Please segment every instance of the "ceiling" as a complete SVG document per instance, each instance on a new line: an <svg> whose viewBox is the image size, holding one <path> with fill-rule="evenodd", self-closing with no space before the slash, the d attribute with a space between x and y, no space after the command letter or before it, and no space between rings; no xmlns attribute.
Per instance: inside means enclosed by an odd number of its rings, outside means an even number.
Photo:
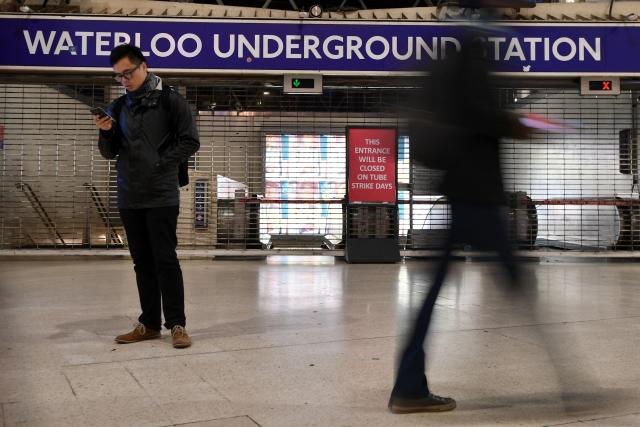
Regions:
<svg viewBox="0 0 640 427"><path fill-rule="evenodd" d="M211 4L216 5L235 6L289 10L299 10L306 11L313 5L320 5L324 11L332 11L336 12L370 9L405 8L409 7L428 6L432 6L439 0L200 0L194 1L184 0L183 3Z"/></svg>

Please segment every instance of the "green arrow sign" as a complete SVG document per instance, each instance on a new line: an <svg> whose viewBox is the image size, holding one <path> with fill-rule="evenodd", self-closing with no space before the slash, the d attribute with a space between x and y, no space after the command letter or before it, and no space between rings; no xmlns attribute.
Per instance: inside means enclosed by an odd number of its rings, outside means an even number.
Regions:
<svg viewBox="0 0 640 427"><path fill-rule="evenodd" d="M322 83L321 76L285 75L283 82L285 90L285 93L294 93L298 94L303 93L307 94L322 93Z"/></svg>

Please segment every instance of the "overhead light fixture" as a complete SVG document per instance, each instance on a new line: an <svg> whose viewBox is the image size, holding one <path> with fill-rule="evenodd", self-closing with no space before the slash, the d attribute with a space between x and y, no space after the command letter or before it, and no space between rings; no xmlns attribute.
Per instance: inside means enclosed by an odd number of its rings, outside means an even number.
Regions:
<svg viewBox="0 0 640 427"><path fill-rule="evenodd" d="M309 8L309 16L313 18L319 18L321 17L323 13L323 9L322 8L319 4L315 4Z"/></svg>
<svg viewBox="0 0 640 427"><path fill-rule="evenodd" d="M264 90L263 95L270 95L270 92L269 91L265 91Z"/></svg>

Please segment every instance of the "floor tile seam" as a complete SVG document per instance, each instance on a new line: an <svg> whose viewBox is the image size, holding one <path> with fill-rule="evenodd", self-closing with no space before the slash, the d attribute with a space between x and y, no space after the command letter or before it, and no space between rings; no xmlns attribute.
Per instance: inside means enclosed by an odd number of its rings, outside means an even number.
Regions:
<svg viewBox="0 0 640 427"><path fill-rule="evenodd" d="M549 424L544 427L555 427L575 424L578 423L584 423L588 422L606 420L625 417L630 416L636 415L640 415L640 412L633 412L630 413L615 415L585 419L580 419L573 421L563 423L555 424Z"/></svg>
<svg viewBox="0 0 640 427"><path fill-rule="evenodd" d="M186 426L208 422L229 420L241 418L248 418L258 426L261 427L253 418L248 415L244 414L245 415L237 415L237 416L217 418L192 421L184 423L177 423L167 424L160 427L177 427Z"/></svg>
<svg viewBox="0 0 640 427"><path fill-rule="evenodd" d="M231 399L228 398L228 397L212 384L207 381L205 377L204 377L198 372L193 368L188 365L187 361L184 361L183 364L186 368L192 371L203 383L209 387L229 403L232 403Z"/></svg>
<svg viewBox="0 0 640 427"><path fill-rule="evenodd" d="M85 410L86 409L79 399L70 379L64 371L65 370L61 370L60 373L62 374L70 388L74 397L74 400L78 403L78 407L83 419L83 423L87 418L91 419L88 415Z"/></svg>
<svg viewBox="0 0 640 427"><path fill-rule="evenodd" d="M345 342L362 341L396 338L404 335L391 335L387 336L366 337L350 339L339 340L319 341L307 343L291 344L272 346L252 347L233 349L226 349L214 351L200 352L195 352L184 354L167 355L146 357L136 358L124 360L107 361L86 363L61 365L61 367L69 369L86 366L105 365L116 363L134 362L139 361L176 358L217 354L224 353L230 353L250 351L276 349L289 348L307 346L329 344ZM443 331L447 333L452 331Z"/></svg>
<svg viewBox="0 0 640 427"><path fill-rule="evenodd" d="M143 385L139 380L127 366L123 363L119 363L122 367L134 380L140 389L145 393L146 397L151 399L155 405L160 411L165 418L169 420L173 423L172 416L165 411L162 404L159 403L155 397L151 394L149 392Z"/></svg>
<svg viewBox="0 0 640 427"><path fill-rule="evenodd" d="M489 327L479 328L460 329L454 331L460 332L469 331L494 330L520 328L539 326L548 326L566 324L577 324L582 323L601 322L608 321L617 320L640 319L640 315L633 315L635 316L614 317L608 318L588 319L584 320L568 321L546 322L538 323L522 324L506 326Z"/></svg>
<svg viewBox="0 0 640 427"><path fill-rule="evenodd" d="M66 373L62 369L61 373L65 379L75 399L77 399L77 394L69 378Z"/></svg>

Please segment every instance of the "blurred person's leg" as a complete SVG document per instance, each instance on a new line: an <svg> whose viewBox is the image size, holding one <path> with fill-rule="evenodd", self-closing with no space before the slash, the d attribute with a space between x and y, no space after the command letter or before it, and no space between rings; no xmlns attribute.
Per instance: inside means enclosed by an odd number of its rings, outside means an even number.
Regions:
<svg viewBox="0 0 640 427"><path fill-rule="evenodd" d="M437 273L415 321L413 329L403 353L398 369L396 382L392 394L394 396L410 398L423 396L429 393L425 373L425 354L423 344L429 328L434 306L443 283L447 272L450 259L450 245L447 243L447 248L438 268Z"/></svg>
<svg viewBox="0 0 640 427"><path fill-rule="evenodd" d="M389 409L395 413L424 412L432 412L452 410L456 405L455 400L434 395L430 393L425 372L425 357L424 344L430 325L434 307L441 288L445 280L451 259L451 254L455 240L459 233L457 232L458 224L456 214L457 209L452 202L452 222L450 231L445 245L443 254L432 284L414 323L413 328L403 352L397 370L396 379L389 403Z"/></svg>
<svg viewBox="0 0 640 427"><path fill-rule="evenodd" d="M507 218L503 207L498 206L488 208L484 222L486 232L492 236L489 246L496 251L509 280L508 285L521 289L524 284L520 283L521 276L519 263L514 253L515 243L509 236Z"/></svg>
<svg viewBox="0 0 640 427"><path fill-rule="evenodd" d="M575 336L552 331L554 326L546 315L540 313L548 307L540 306L535 272L523 270L514 253L515 244L509 236L506 216L500 208L486 216L487 231L495 235L492 240L493 248L497 253L508 278L504 288L510 304L514 305L518 318L518 323L531 326L532 338L540 344L558 381L560 396L566 412L582 412L593 407L593 402L601 399L597 392L600 388L584 358L589 353L581 351L581 347Z"/></svg>

